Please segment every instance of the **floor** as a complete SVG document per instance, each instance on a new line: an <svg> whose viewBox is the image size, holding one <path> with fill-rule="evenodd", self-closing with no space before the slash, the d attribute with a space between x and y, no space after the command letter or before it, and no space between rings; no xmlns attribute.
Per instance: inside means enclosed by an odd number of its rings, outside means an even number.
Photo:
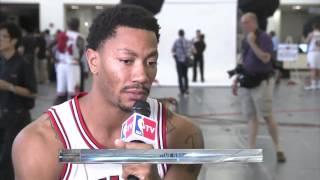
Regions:
<svg viewBox="0 0 320 180"><path fill-rule="evenodd" d="M274 103L274 115L279 124L280 141L287 156L287 162L283 164L277 164L275 156L275 151L263 121L261 121L257 143L257 148L263 149L264 163L248 164L236 164L232 163L205 165L202 169L198 180L205 180L217 179L228 180L314 180L319 179L320 175L320 90L314 91L304 91L301 83L294 85L288 85L285 79L275 88ZM190 117L202 129L205 141L205 148L223 149L232 148L247 148L247 129L246 122L240 114L238 98L232 95L230 87L217 87L193 86L190 90L190 95L186 96L179 95L177 86L155 86L151 93L151 97L175 97L178 101L178 106L176 110L180 113ZM32 112L33 117L37 117L49 107L53 101L55 93L54 83L45 85L39 85L39 97Z"/></svg>

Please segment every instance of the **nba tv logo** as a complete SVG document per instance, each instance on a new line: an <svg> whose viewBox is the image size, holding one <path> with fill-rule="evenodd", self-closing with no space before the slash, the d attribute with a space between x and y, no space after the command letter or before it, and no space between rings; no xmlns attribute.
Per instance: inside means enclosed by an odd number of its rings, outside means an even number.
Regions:
<svg viewBox="0 0 320 180"><path fill-rule="evenodd" d="M136 116L135 127L135 131L134 129L135 134L139 135L148 139L153 140L155 139L156 129L157 126L155 121L152 120L146 117L139 115Z"/></svg>

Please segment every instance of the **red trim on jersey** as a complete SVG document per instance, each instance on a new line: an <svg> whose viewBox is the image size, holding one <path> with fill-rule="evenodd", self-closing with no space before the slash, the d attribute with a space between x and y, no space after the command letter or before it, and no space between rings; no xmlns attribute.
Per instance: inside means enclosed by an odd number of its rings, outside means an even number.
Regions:
<svg viewBox="0 0 320 180"><path fill-rule="evenodd" d="M167 141L167 111L166 106L163 105L162 108L162 134L163 144L163 148L166 149L168 148ZM166 164L166 171L167 173L170 167L170 164Z"/></svg>
<svg viewBox="0 0 320 180"><path fill-rule="evenodd" d="M70 149L71 147L70 142L67 135L65 130L63 124L62 124L59 116L54 108L51 108L51 109L54 113L57 118L56 120L53 115L49 110L48 112L49 116L54 127L56 131L60 137L60 138L63 143L65 149L68 149L68 145ZM60 174L60 176L63 180L63 177L67 177L67 180L69 177L71 172L72 166L72 164L68 163L69 164L64 164L62 170ZM59 121L60 126L61 124L61 130L60 130L59 126L58 126L56 121ZM62 129L63 133L65 134L66 139L64 138L61 131ZM68 167L70 167L68 172L67 174Z"/></svg>
<svg viewBox="0 0 320 180"><path fill-rule="evenodd" d="M157 115L158 127L158 147L159 149L163 149L163 146L160 146L164 144L161 144L160 136L162 135L159 133L163 131L160 131L162 127L161 128L159 122L164 120L160 119L161 108L160 108L162 104L161 103L157 101L158 109ZM161 167L163 175L165 176L165 169L164 164L161 164Z"/></svg>
<svg viewBox="0 0 320 180"><path fill-rule="evenodd" d="M49 111L47 111L47 113L49 116L51 122L53 126L56 133L58 134L59 138L63 145L66 150L67 148L67 146L62 134L61 133L55 120L52 113ZM62 170L60 174L60 177L63 177L66 173L67 168L67 164L63 164L63 166Z"/></svg>
<svg viewBox="0 0 320 180"><path fill-rule="evenodd" d="M100 149L106 149L106 147L99 143L93 136L87 127L86 123L85 122L81 112L79 103L78 98L82 97L83 96L87 94L80 94L74 98L76 107L76 110L79 117L80 123L80 124L88 137L90 141L94 144Z"/></svg>
<svg viewBox="0 0 320 180"><path fill-rule="evenodd" d="M69 103L69 107L70 106L73 117L78 130L82 138L88 146L90 149L95 149L87 140L80 129L79 123L77 122L74 111L72 103L72 99Z"/></svg>

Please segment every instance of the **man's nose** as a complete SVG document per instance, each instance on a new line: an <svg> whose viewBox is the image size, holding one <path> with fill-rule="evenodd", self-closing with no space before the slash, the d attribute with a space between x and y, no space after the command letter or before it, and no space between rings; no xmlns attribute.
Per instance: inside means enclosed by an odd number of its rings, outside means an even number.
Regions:
<svg viewBox="0 0 320 180"><path fill-rule="evenodd" d="M134 82L145 83L147 82L149 78L148 79L147 67L142 63L137 63L136 65L135 63L132 73L132 79Z"/></svg>

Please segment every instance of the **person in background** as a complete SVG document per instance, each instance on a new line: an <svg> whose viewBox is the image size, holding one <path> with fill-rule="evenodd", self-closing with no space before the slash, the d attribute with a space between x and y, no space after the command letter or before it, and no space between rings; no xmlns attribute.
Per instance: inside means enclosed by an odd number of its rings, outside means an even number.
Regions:
<svg viewBox="0 0 320 180"><path fill-rule="evenodd" d="M180 29L178 32L179 38L175 40L174 45L173 43L172 51L173 57L176 63L177 72L178 76L178 80L180 92L181 95L188 94L189 94L188 74L188 67L186 64L186 58L189 54L192 46L191 45L192 43L188 41L185 37L185 33L184 30Z"/></svg>
<svg viewBox="0 0 320 180"><path fill-rule="evenodd" d="M34 105L34 100L37 89L37 85L31 62L24 59L17 51L17 49L21 41L21 30L17 25L10 23L5 23L0 25L0 175L0 179L7 180L14 180L11 156L12 143L18 132L31 122L30 110Z"/></svg>
<svg viewBox="0 0 320 180"><path fill-rule="evenodd" d="M205 34L200 34L198 38L198 41L194 42L193 45L194 64L193 67L193 82L196 82L197 80L197 69L199 65L200 70L201 82L203 82L205 81L204 76L204 58L203 53L206 47L206 45L204 41L205 36L203 35Z"/></svg>
<svg viewBox="0 0 320 180"><path fill-rule="evenodd" d="M320 89L320 23L318 22L317 22L313 24L313 31L308 35L307 39L308 45L309 43L307 58L309 67L311 71L310 72L311 82L310 86L306 86L305 89L306 90L311 90Z"/></svg>
<svg viewBox="0 0 320 180"><path fill-rule="evenodd" d="M285 156L279 143L278 125L273 116L272 107L272 102L274 85L273 72L273 66L271 61L273 49L271 37L259 29L256 15L249 12L244 14L241 18L241 25L245 35L242 47L242 62L243 70L242 75L237 77L234 82L232 88L234 95L238 95L238 83L240 83L239 96L241 104L241 110L244 118L248 120L249 134L249 148L256 148L256 139L258 131L259 116L262 116L266 123L277 153L276 155L278 162L285 162L286 160ZM255 83L254 86L251 84Z"/></svg>
<svg viewBox="0 0 320 180"><path fill-rule="evenodd" d="M69 99L74 97L80 90L80 84L81 72L80 61L81 57L84 47L78 45L84 45L83 41L84 41L79 32L80 22L78 18L70 18L68 21L68 30L64 32L60 32L57 38L56 59L57 59L56 63L57 85L57 96L53 104L59 104Z"/></svg>

